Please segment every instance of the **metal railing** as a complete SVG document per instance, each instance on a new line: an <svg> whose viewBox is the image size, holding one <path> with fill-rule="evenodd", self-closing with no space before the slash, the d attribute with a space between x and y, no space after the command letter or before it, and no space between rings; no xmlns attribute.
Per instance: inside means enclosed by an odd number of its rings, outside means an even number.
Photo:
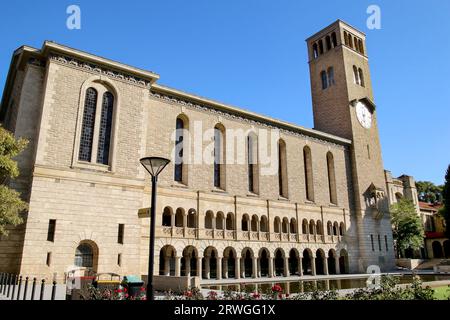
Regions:
<svg viewBox="0 0 450 320"><path fill-rule="evenodd" d="M13 300L55 300L57 286L57 282L53 281L51 284L51 292L50 297L46 297L46 287L47 287L45 278L39 281L36 277L31 278L31 277L7 273L0 273L0 295L8 299ZM31 288L31 292L29 295L28 293Z"/></svg>

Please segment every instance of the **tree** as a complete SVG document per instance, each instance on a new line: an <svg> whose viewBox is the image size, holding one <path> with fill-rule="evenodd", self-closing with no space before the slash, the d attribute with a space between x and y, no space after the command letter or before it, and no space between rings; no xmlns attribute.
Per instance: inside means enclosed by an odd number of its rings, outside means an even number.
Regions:
<svg viewBox="0 0 450 320"><path fill-rule="evenodd" d="M443 186L437 186L433 183L429 181L416 181L416 186L418 193L419 200L423 202L434 203L437 201L441 201L442 197Z"/></svg>
<svg viewBox="0 0 450 320"><path fill-rule="evenodd" d="M404 198L403 198L391 206L391 210L393 229L393 235L396 242L397 250L399 253L406 249L410 248L414 250L422 248L424 236L424 228L421 220L412 201Z"/></svg>
<svg viewBox="0 0 450 320"><path fill-rule="evenodd" d="M445 179L445 183L443 189L443 200L444 206L443 211L443 215L446 225L446 229L445 231L446 237L450 238L450 164L447 169Z"/></svg>
<svg viewBox="0 0 450 320"><path fill-rule="evenodd" d="M27 204L20 198L20 194L16 191L8 188L8 182L12 179L16 178L19 174L19 169L17 163L13 158L15 157L26 148L28 141L24 139L17 139L9 132L0 126L0 235L8 235L7 226L16 226L23 222L20 213L27 208Z"/></svg>

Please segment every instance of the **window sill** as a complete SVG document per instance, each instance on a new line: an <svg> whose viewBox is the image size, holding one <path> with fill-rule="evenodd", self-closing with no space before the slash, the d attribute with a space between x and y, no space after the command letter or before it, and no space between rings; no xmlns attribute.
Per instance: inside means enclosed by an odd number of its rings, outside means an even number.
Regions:
<svg viewBox="0 0 450 320"><path fill-rule="evenodd" d="M95 163L78 161L71 168L86 169L98 171L111 173L111 167L108 165L99 164Z"/></svg>
<svg viewBox="0 0 450 320"><path fill-rule="evenodd" d="M278 198L279 201L290 201L289 198L284 197L280 196Z"/></svg>
<svg viewBox="0 0 450 320"><path fill-rule="evenodd" d="M253 193L254 192L249 192L248 194L247 192L247 197L252 197L256 198L259 197L259 194Z"/></svg>
<svg viewBox="0 0 450 320"><path fill-rule="evenodd" d="M182 188L187 189L188 187L187 185L181 182L176 182L176 181L170 186L173 187L178 188Z"/></svg>
<svg viewBox="0 0 450 320"><path fill-rule="evenodd" d="M211 192L216 193L227 194L227 193L224 189L216 188L214 189L212 189Z"/></svg>

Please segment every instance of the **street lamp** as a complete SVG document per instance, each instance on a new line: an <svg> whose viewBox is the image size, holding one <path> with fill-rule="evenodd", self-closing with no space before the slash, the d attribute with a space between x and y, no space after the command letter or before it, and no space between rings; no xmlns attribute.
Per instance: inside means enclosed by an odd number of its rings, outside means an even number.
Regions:
<svg viewBox="0 0 450 320"><path fill-rule="evenodd" d="M140 162L144 167L150 174L152 178L152 188L150 222L150 230L149 253L148 278L147 283L147 288L146 292L148 300L154 300L153 280L154 260L155 227L156 194L157 182L158 176L163 170L170 162L170 160L165 158L157 157L148 157L140 159Z"/></svg>

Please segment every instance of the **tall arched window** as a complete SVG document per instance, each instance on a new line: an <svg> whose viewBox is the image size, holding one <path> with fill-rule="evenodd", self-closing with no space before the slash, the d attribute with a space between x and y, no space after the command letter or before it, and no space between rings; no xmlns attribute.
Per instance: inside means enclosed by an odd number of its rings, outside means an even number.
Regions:
<svg viewBox="0 0 450 320"><path fill-rule="evenodd" d="M333 204L337 204L337 200L336 181L335 174L334 159L333 155L330 151L327 154L327 159L328 179L330 202Z"/></svg>
<svg viewBox="0 0 450 320"><path fill-rule="evenodd" d="M333 47L337 47L337 39L336 34L334 31L331 36L332 47L335 48Z"/></svg>
<svg viewBox="0 0 450 320"><path fill-rule="evenodd" d="M318 58L318 56L319 56L317 43L314 43L313 46L313 54L314 58Z"/></svg>
<svg viewBox="0 0 450 320"><path fill-rule="evenodd" d="M352 49L353 47L352 36L349 34L348 37L348 44Z"/></svg>
<svg viewBox="0 0 450 320"><path fill-rule="evenodd" d="M278 143L278 168L279 190L279 195L285 198L288 198L287 174L287 166L286 149L286 145L285 143L281 138Z"/></svg>
<svg viewBox="0 0 450 320"><path fill-rule="evenodd" d="M332 47L331 40L330 36L326 36L326 48L328 52L331 48Z"/></svg>
<svg viewBox="0 0 450 320"><path fill-rule="evenodd" d="M258 153L257 138L255 134L249 134L247 140L248 167L248 190L253 193L258 193L259 189L258 183L259 179L258 160Z"/></svg>
<svg viewBox="0 0 450 320"><path fill-rule="evenodd" d="M108 165L109 163L109 156L111 141L111 136L113 116L114 100L113 94L109 92L105 92L103 95L102 108L100 124L97 157L97 163Z"/></svg>
<svg viewBox="0 0 450 320"><path fill-rule="evenodd" d="M214 127L214 185L216 188L225 189L225 167L224 163L225 155L225 148L224 150L225 142L225 131L224 127L219 124Z"/></svg>
<svg viewBox="0 0 450 320"><path fill-rule="evenodd" d="M328 85L331 86L335 84L334 75L334 69L333 67L329 67L327 71L328 79Z"/></svg>
<svg viewBox="0 0 450 320"><path fill-rule="evenodd" d="M365 86L364 79L363 71L360 67L358 70L359 80L359 84L363 87Z"/></svg>
<svg viewBox="0 0 450 320"><path fill-rule="evenodd" d="M320 39L318 43L319 49L319 54L323 54L324 50L323 41L321 40Z"/></svg>
<svg viewBox="0 0 450 320"><path fill-rule="evenodd" d="M344 41L345 45L349 45L348 37L348 33L344 31Z"/></svg>
<svg viewBox="0 0 450 320"><path fill-rule="evenodd" d="M358 43L360 53L364 54L364 50L363 41L361 40L359 40Z"/></svg>
<svg viewBox="0 0 450 320"><path fill-rule="evenodd" d="M93 135L94 137L95 119L96 109L98 93L94 88L88 88L86 91L85 102L83 116L81 134L80 141L79 156L79 160L91 162L92 153Z"/></svg>
<svg viewBox="0 0 450 320"><path fill-rule="evenodd" d="M94 252L92 246L86 243L82 243L77 247L75 255L75 266L79 267L92 268L94 267Z"/></svg>
<svg viewBox="0 0 450 320"><path fill-rule="evenodd" d="M183 155L184 149L183 151L184 130L185 126L184 122L182 118L178 117L176 120L176 126L175 157L175 161L174 180L178 182L183 182Z"/></svg>
<svg viewBox="0 0 450 320"><path fill-rule="evenodd" d="M306 193L306 199L310 201L314 201L313 179L312 166L312 162L311 149L307 146L306 145L303 149L304 167L305 183Z"/></svg>
<svg viewBox="0 0 450 320"><path fill-rule="evenodd" d="M355 66L353 66L354 82L354 83L359 85L360 83L359 75L358 70L359 69Z"/></svg>
<svg viewBox="0 0 450 320"><path fill-rule="evenodd" d="M321 75L322 88L323 90L327 88L328 86L328 82L327 75L326 71L322 71L320 75Z"/></svg>

